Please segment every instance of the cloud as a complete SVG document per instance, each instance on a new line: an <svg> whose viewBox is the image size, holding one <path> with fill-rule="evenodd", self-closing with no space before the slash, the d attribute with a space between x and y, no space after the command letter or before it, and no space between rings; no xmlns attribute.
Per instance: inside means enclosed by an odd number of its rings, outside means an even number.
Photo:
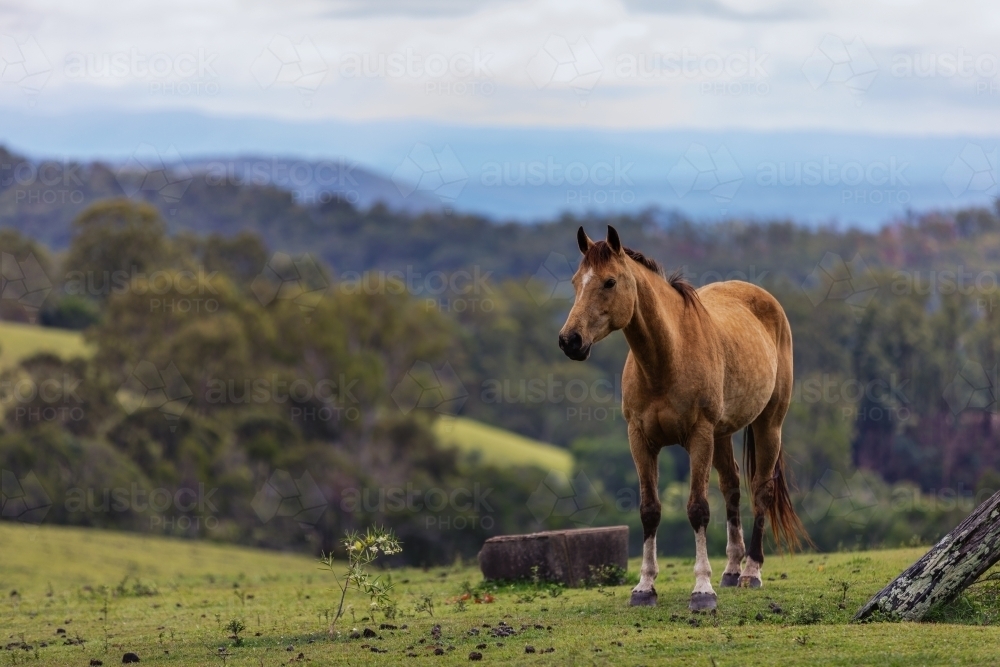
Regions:
<svg viewBox="0 0 1000 667"><path fill-rule="evenodd" d="M18 95L17 83L0 83L0 107L22 108L30 102L40 115L99 109L142 112L185 109L218 116L256 116L297 120L424 120L439 124L554 127L816 130L904 134L995 136L995 101L1000 95L1000 76L895 76L892 61L902 54L946 54L962 49L968 57L1000 57L989 22L976 18L988 14L990 5L974 0L904 10L909 0L880 0L848 4L825 0L803 6L783 0L716 0L657 3L652 0L429 0L420 3L401 0L303 0L293 3L240 5L179 0L167 12L115 0L93 7L63 0L0 13L0 31L18 44L37 43L53 71L38 94ZM203 53L209 77L68 76L64 68L69 55L131 54L133 50L148 57L160 54L181 65ZM863 43L879 72L860 97L844 93L838 70L813 87L802 69L828 35L847 44ZM571 46L586 44L588 62L600 63L600 71L587 69L585 100L558 84L538 86L537 57L556 36ZM400 58L459 64L443 68L444 74L380 73L378 63ZM752 52L763 59L765 76L748 77L712 68ZM308 54L260 60L277 39L309 47ZM678 74L665 64L678 57L691 57L698 67ZM342 70L346 57L366 65L360 75L346 76ZM462 75L463 62L487 62L482 74ZM636 62L637 74L628 78L617 73L623 58ZM292 82L293 67L311 66ZM901 11L908 11L906 23L896 21Z"/></svg>
<svg viewBox="0 0 1000 667"><path fill-rule="evenodd" d="M755 9L746 9L747 2L738 7L730 7L723 3L715 0L675 0L667 3L657 0L624 0L624 5L631 13L646 13L676 15L696 15L714 18L742 21L777 21L814 17L820 14L816 5L807 6L797 3L779 3L772 7L763 7Z"/></svg>

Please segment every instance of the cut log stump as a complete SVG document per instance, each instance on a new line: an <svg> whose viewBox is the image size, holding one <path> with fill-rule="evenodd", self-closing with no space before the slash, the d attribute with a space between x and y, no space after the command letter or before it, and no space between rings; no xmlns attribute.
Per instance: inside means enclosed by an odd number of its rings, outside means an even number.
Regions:
<svg viewBox="0 0 1000 667"><path fill-rule="evenodd" d="M957 527L943 538L920 559L890 583L859 610L855 616L856 621L866 620L879 612L890 617L916 621L924 619L929 611L936 606L949 603L1000 559L1000 491L978 507Z"/></svg>
<svg viewBox="0 0 1000 667"><path fill-rule="evenodd" d="M606 527L551 531L520 535L498 536L487 540L478 556L481 571L486 579L505 580L531 579L534 575L533 568L537 567L537 576L543 580L562 583L570 587L582 586L597 573L607 573L609 568L620 568L623 573L627 568L629 530L627 526Z"/></svg>

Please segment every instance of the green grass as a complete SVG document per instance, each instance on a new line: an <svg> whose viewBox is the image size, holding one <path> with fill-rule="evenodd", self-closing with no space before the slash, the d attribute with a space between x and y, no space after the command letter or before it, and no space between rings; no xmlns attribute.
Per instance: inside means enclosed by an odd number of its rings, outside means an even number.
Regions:
<svg viewBox="0 0 1000 667"><path fill-rule="evenodd" d="M457 448L464 454L473 457L478 463L500 467L517 466L532 466L568 474L572 471L574 464L573 457L567 450L469 419L460 418L440 418L435 425L436 433L444 446Z"/></svg>
<svg viewBox="0 0 1000 667"><path fill-rule="evenodd" d="M995 664L1000 627L968 624L849 623L852 613L872 594L922 553L920 549L767 558L763 590L719 589L719 609L716 615L692 615L685 609L693 578L691 560L663 558L658 582L659 608L627 608L629 586L566 590L557 596L528 584L497 587L494 604L459 604L454 601L467 587L484 589L478 571L471 565L391 571L398 608L395 631L361 619L367 601L351 596L352 613L340 622L340 637L329 639L327 615L336 602L331 578L309 557L204 543L81 529L0 524L0 665L87 665L91 659L119 665L126 650L138 653L144 665L287 665L300 655L312 664L379 665L400 663L467 664L472 650L483 653L483 663L501 664L868 665ZM224 627L234 618L246 624L243 646L236 647ZM489 635L503 620L517 632L503 639ZM374 629L378 638L349 639L349 631ZM433 602L433 616L416 610L425 595ZM712 559L716 577L722 571L722 559ZM2 647L23 641L32 649ZM434 625L440 625L440 642L431 635ZM103 586L109 590L105 622ZM528 644L540 652L527 656ZM633 580L637 562L629 564Z"/></svg>
<svg viewBox="0 0 1000 667"><path fill-rule="evenodd" d="M88 356L91 352L79 332L38 326L13 322L0 322L0 369L10 368L23 359L40 352L51 352L65 359L80 356Z"/></svg>

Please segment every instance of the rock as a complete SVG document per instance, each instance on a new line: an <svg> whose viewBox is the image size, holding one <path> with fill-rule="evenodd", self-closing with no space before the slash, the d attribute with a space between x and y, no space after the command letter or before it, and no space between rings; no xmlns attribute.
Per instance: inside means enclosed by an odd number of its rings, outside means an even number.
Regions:
<svg viewBox="0 0 1000 667"><path fill-rule="evenodd" d="M627 568L629 531L627 526L606 527L551 531L520 535L497 536L487 540L477 558L485 579L511 580L530 579L533 575L532 568L537 567L538 576L547 581L559 582L571 587L579 586L585 583L595 569L608 567Z"/></svg>
<svg viewBox="0 0 1000 667"><path fill-rule="evenodd" d="M474 651L469 653L469 661L481 661L483 657L482 652Z"/></svg>
<svg viewBox="0 0 1000 667"><path fill-rule="evenodd" d="M362 636L366 638L373 638L377 636L377 633L373 630L367 627L363 631Z"/></svg>
<svg viewBox="0 0 1000 667"><path fill-rule="evenodd" d="M527 654L531 654L536 653L536 650L534 646L528 645L525 648L525 653Z"/></svg>
<svg viewBox="0 0 1000 667"><path fill-rule="evenodd" d="M122 662L123 664L136 663L140 662L140 658L136 653L132 652L127 652L123 655Z"/></svg>
<svg viewBox="0 0 1000 667"><path fill-rule="evenodd" d="M91 659L89 663L90 667L100 667L104 664L101 660L97 659Z"/></svg>

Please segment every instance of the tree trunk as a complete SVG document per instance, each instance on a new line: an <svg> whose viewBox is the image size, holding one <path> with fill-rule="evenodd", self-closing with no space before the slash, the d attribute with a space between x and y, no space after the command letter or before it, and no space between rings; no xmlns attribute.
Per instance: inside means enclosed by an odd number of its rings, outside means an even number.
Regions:
<svg viewBox="0 0 1000 667"><path fill-rule="evenodd" d="M894 617L916 621L922 620L931 608L951 601L1000 559L1000 491L977 508L956 528L943 538L920 559L889 584L858 611L853 620L864 620L877 611Z"/></svg>

